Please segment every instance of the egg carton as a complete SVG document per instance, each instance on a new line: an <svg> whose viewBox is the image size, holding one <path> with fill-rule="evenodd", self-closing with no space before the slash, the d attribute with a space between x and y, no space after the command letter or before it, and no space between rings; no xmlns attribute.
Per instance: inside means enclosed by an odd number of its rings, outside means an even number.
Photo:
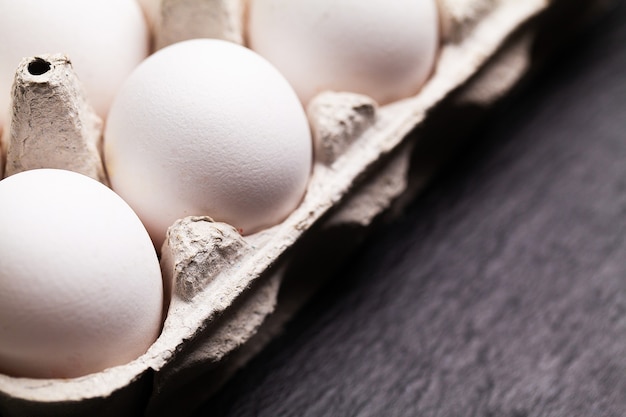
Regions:
<svg viewBox="0 0 626 417"><path fill-rule="evenodd" d="M145 354L130 363L79 378L65 379L28 379L0 375L0 415L5 416L88 416L189 415L234 373L265 346L342 261L380 220L401 212L403 205L419 192L445 160L462 142L463 132L477 122L480 116L514 89L576 25L587 12L601 8L601 3L590 0L440 0L442 39L436 67L429 81L416 96L379 107L370 97L345 92L325 92L316 97L306 109L315 139L316 160L304 200L284 222L258 233L243 237L232 226L200 216L181 219L169 228L161 260L169 303L162 333ZM151 22L158 47L191 37L210 36L243 43L243 7L239 1L162 0L153 4ZM181 29L179 22L195 3L210 4L206 17L221 22L216 33L193 32L193 26Z"/></svg>

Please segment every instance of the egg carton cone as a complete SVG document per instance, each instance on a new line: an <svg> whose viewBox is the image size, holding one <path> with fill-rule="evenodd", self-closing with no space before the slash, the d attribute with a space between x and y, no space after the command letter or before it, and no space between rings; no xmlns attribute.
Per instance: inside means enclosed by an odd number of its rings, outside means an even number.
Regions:
<svg viewBox="0 0 626 417"><path fill-rule="evenodd" d="M71 170L90 177L106 184L105 170L101 155L102 121L88 102L79 80L73 69L70 59L64 54L45 54L40 56L23 59L18 66L12 89L12 114L10 120L10 126L6 133L5 140L7 147L6 165L4 175L9 176L26 170L42 168L54 168Z"/></svg>
<svg viewBox="0 0 626 417"><path fill-rule="evenodd" d="M382 106L366 96L345 92L324 92L312 100L307 110L315 142L316 158L307 191L302 203L281 224L245 237L231 226L202 216L182 218L170 227L162 250L161 264L169 301L161 335L145 354L130 363L76 379L31 379L0 375L0 416L189 416L231 376L277 335L286 323L370 232L401 212L450 156L464 144L465 133L490 110L523 84L559 44L566 40L582 21L601 9L605 3L591 0L440 0L442 36L436 67L418 95ZM234 22L242 9L223 7L222 19ZM158 10L177 3L192 5L198 1L164 1L155 3ZM224 1L208 2L218 7L242 3Z"/></svg>
<svg viewBox="0 0 626 417"><path fill-rule="evenodd" d="M186 40L200 38L211 38L220 39L240 44L244 43L245 0L138 0L143 8L153 36L153 48L157 50L174 43Z"/></svg>

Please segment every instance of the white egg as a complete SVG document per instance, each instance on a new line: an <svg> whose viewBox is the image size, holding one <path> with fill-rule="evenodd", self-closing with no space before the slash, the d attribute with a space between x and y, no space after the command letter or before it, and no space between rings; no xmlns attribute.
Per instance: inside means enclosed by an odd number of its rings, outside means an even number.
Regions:
<svg viewBox="0 0 626 417"><path fill-rule="evenodd" d="M90 178L70 171L46 169L21 172L0 181L0 322L0 371L14 376L57 378L76 377L126 363L142 355L156 338L160 330L163 304L163 287L158 259L147 232L131 208L109 188Z"/></svg>
<svg viewBox="0 0 626 417"><path fill-rule="evenodd" d="M137 0L0 0L0 86L0 125L7 124L11 90L16 68L22 58L47 53L65 53L70 57L77 75L82 82L90 102L101 117L105 117L115 93L123 81L137 64L146 57L149 51L149 35L146 22Z"/></svg>
<svg viewBox="0 0 626 417"><path fill-rule="evenodd" d="M163 242L166 230L175 220L191 215L207 215L218 221L226 222L248 234L282 221L302 201L312 164L312 143L306 115L294 91L274 67L253 51L233 43L211 39L198 39L178 43L162 49L148 58L135 70L121 89L112 106L105 131L105 160L112 186L134 209L147 227L157 247Z"/></svg>
<svg viewBox="0 0 626 417"><path fill-rule="evenodd" d="M250 0L249 5L249 39L250 47L265 57L281 71L295 88L302 101L306 103L315 95L325 90L346 91L368 95L383 104L413 95L418 91L431 73L438 48L438 14L436 0L297 0Z"/></svg>

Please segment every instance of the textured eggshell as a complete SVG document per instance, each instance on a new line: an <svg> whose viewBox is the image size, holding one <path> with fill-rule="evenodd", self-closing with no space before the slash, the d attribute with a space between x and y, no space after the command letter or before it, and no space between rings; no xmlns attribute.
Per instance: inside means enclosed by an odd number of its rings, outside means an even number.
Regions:
<svg viewBox="0 0 626 417"><path fill-rule="evenodd" d="M121 84L138 63L146 57L149 51L149 35L146 22L137 0L18 0L0 0L0 88L0 124L6 124L12 84L16 69L22 58L47 53L63 53L69 56L80 80L84 85L89 101L101 117L105 117L115 93Z"/></svg>
<svg viewBox="0 0 626 417"><path fill-rule="evenodd" d="M382 105L415 94L431 73L438 46L438 16L436 0L298 0L250 0L249 5L249 46L265 57L277 67L293 85L302 101L306 104L315 95L325 90L346 91L369 95Z"/></svg>
<svg viewBox="0 0 626 417"><path fill-rule="evenodd" d="M138 66L121 89L111 109L105 132L105 161L113 188L133 207L147 227L157 247L163 242L166 230L177 219L192 215L207 215L218 221L226 222L248 234L282 221L299 203L305 191L312 165L312 141L305 113L293 90L279 72L264 59L249 49L229 42L211 39L197 39L174 44L155 53Z"/></svg>
<svg viewBox="0 0 626 417"><path fill-rule="evenodd" d="M33 377L73 377L100 371L106 368L127 363L143 354L156 338L160 330L163 300L162 281L157 257L147 232L136 215L122 199L104 185L84 175L62 170L42 169L22 172L0 181L0 339L0 371L9 375Z"/></svg>

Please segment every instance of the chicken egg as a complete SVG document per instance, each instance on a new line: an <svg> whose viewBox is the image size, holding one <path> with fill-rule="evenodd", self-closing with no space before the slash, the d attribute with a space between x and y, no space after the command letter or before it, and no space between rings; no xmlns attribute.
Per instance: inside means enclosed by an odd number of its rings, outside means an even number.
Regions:
<svg viewBox="0 0 626 417"><path fill-rule="evenodd" d="M415 94L424 83L432 71L438 46L438 13L436 0L341 0L249 0L248 34L250 47L265 57L279 69L294 87L304 104L323 90L345 91L368 95L382 105Z"/></svg>
<svg viewBox="0 0 626 417"><path fill-rule="evenodd" d="M135 66L149 54L149 33L143 13L136 0L0 0L0 85L0 125L8 125L11 89L16 69L22 58L47 53L63 53L68 55L79 78L83 84L89 101L99 115L104 118L116 91Z"/></svg>
<svg viewBox="0 0 626 417"><path fill-rule="evenodd" d="M163 287L158 258L148 234L138 217L124 201L106 186L86 176L69 171L52 169L38 169L18 173L0 181L0 318L0 372L15 376L38 378L69 378L101 371L106 368L127 363L143 354L156 339L160 331L163 303Z"/></svg>
<svg viewBox="0 0 626 417"><path fill-rule="evenodd" d="M271 64L254 52L240 45L216 39L196 39L173 44L154 53L136 68L121 88L111 108L105 130L105 162L113 189L131 205L143 221L159 249L167 229L177 219L193 215L207 215L218 221L229 223L247 235L281 222L300 202L305 191L312 165L312 139L306 115L294 91L285 79Z"/></svg>

